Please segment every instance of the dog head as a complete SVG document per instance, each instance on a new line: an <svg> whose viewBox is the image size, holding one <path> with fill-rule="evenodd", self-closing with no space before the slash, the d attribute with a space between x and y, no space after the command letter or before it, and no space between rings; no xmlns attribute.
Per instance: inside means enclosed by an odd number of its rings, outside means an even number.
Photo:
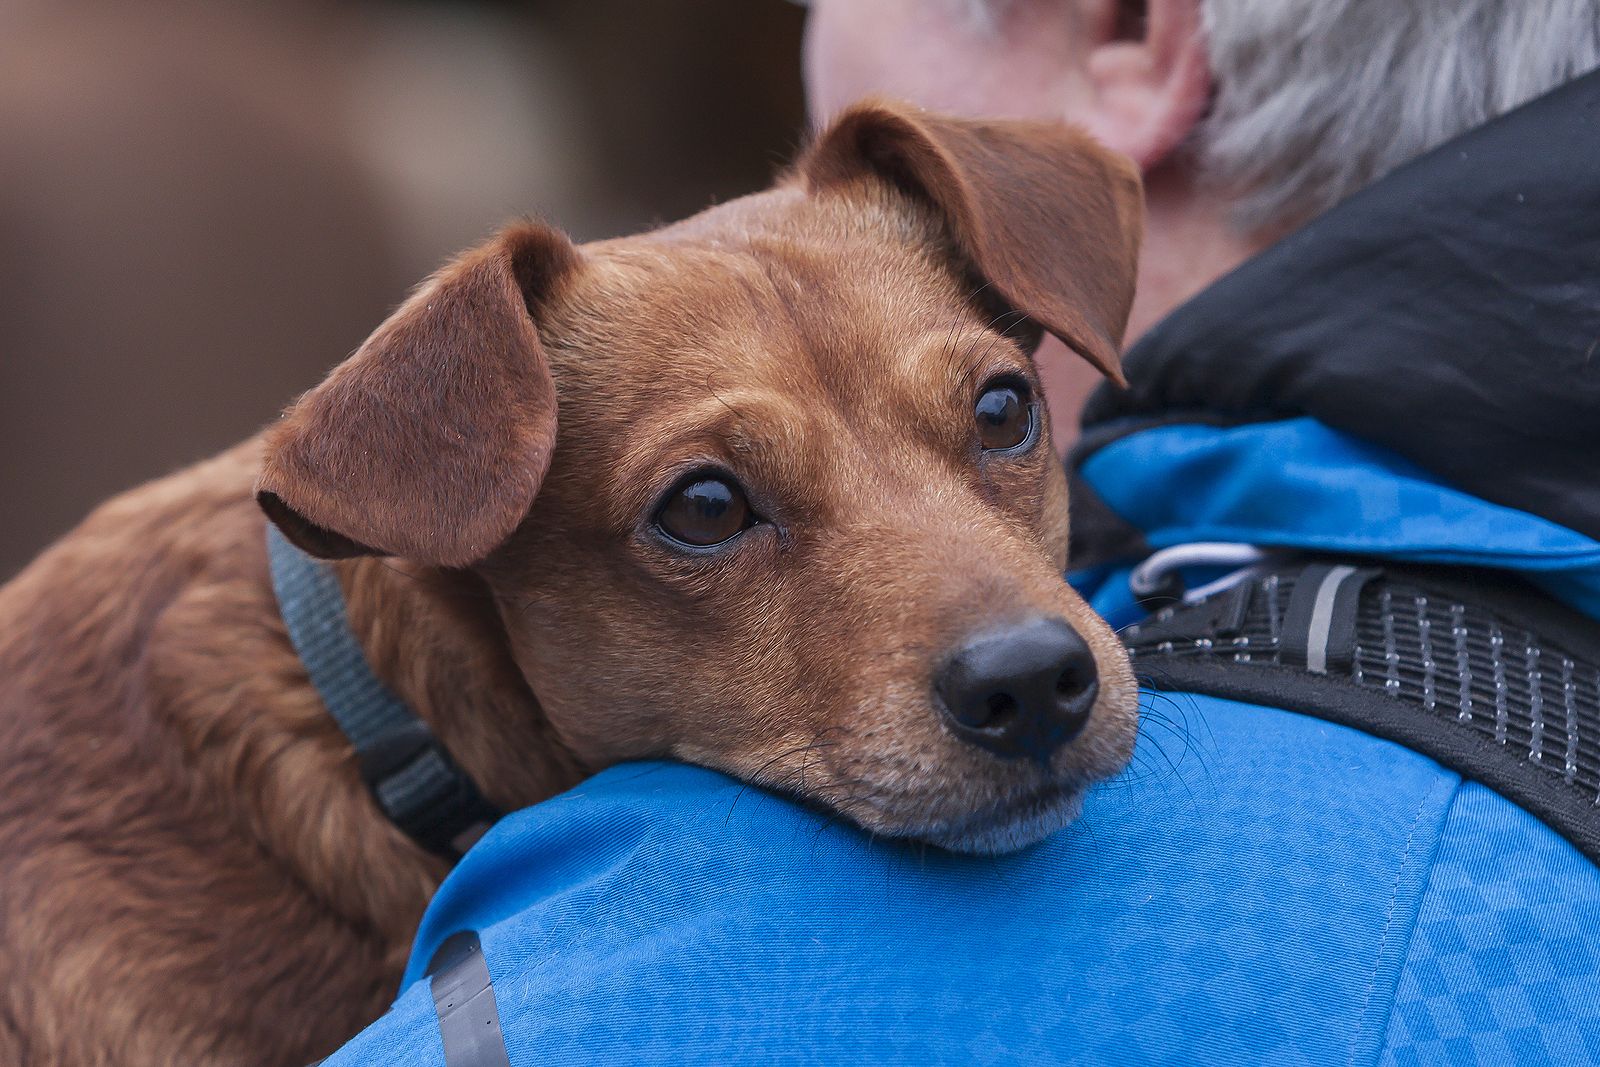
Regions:
<svg viewBox="0 0 1600 1067"><path fill-rule="evenodd" d="M1067 494L1030 351L1047 330L1114 379L1133 283L1141 210L1136 171L1076 131L1056 125L959 120L878 103L846 113L773 188L646 235L578 247L544 226L516 226L435 276L273 431L257 498L299 546L323 558L375 554L476 572L495 597L512 653L557 735L586 766L672 755L805 796L871 830L976 852L1024 846L1072 819L1084 787L1124 766L1136 735L1136 687L1120 643L1061 578L1067 551Z"/></svg>

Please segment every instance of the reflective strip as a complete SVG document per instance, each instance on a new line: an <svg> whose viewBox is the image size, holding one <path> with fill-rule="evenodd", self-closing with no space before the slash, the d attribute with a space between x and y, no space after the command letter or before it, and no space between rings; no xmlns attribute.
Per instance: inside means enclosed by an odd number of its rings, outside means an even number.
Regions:
<svg viewBox="0 0 1600 1067"><path fill-rule="evenodd" d="M451 935L440 947L430 968L432 993L439 1023L446 1067L510 1067L492 984L477 934L470 930Z"/></svg>
<svg viewBox="0 0 1600 1067"><path fill-rule="evenodd" d="M1313 563L1305 566L1294 576L1278 644L1281 660L1286 665L1303 667L1311 674L1324 675L1341 673L1354 666L1355 622L1363 588L1379 573L1378 569L1341 564L1335 565Z"/></svg>
<svg viewBox="0 0 1600 1067"><path fill-rule="evenodd" d="M1330 632L1335 604L1340 586L1356 572L1356 568L1346 565L1332 567L1319 585L1312 608L1307 637L1306 660L1307 669L1314 673L1323 674L1327 673L1327 657Z"/></svg>

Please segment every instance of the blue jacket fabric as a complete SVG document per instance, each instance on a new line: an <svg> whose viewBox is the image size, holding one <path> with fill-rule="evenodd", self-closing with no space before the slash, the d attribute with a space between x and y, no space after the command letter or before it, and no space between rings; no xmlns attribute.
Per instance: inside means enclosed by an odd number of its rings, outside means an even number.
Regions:
<svg viewBox="0 0 1600 1067"><path fill-rule="evenodd" d="M1392 1065L1600 1063L1600 869L1516 804L1406 748L1317 718L1195 694L1149 692L1133 765L1092 792L1079 823L1028 851L995 860L870 838L808 809L702 769L670 764L623 765L500 823L458 865L427 910L399 1001L328 1063L447 1066L425 964L453 932L478 931L512 1064L761 1064ZM1590 76L1433 154L1307 227L1175 313L1128 357L1129 393L1090 405L1088 442L1075 461L1074 513L1097 514L1107 531L1074 581L1115 624L1139 618L1128 570L1153 548L1216 540L1517 572L1578 611L1600 618L1600 482L1592 474L1600 416L1600 381L1582 351L1600 332L1600 211L1600 76Z"/></svg>
<svg viewBox="0 0 1600 1067"><path fill-rule="evenodd" d="M995 861L871 839L822 815L701 769L660 763L617 766L559 798L505 818L464 860L442 887L420 931L406 990L392 1011L328 1062L330 1067L376 1064L445 1067L435 1008L421 967L455 929L479 930L512 1064L1015 1064L1148 1065L1165 1064L1591 1064L1600 1061L1600 873L1569 845L1500 797L1390 743L1303 716L1201 697L1154 698L1133 768L1094 793L1079 824L1027 852Z"/></svg>
<svg viewBox="0 0 1600 1067"><path fill-rule="evenodd" d="M1600 542L1540 516L1486 501L1456 489L1398 455L1305 417L1233 426L1167 424L1134 430L1085 456L1078 470L1080 488L1093 492L1122 519L1138 529L1143 545L1155 550L1195 542L1234 542L1413 562L1479 566L1518 573L1562 601L1593 617L1600 617ZM1125 581L1134 557L1074 574L1075 583L1115 626L1143 616Z"/></svg>

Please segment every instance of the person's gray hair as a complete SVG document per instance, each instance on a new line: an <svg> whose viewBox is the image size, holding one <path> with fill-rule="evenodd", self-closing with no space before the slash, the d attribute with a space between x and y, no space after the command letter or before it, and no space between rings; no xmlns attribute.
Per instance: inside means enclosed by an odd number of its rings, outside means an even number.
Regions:
<svg viewBox="0 0 1600 1067"><path fill-rule="evenodd" d="M1438 144L1600 65L1600 0L1202 0L1202 14L1216 90L1214 102L1191 147L1198 156L1203 177L1234 196L1235 220L1243 229L1265 232L1301 222Z"/></svg>

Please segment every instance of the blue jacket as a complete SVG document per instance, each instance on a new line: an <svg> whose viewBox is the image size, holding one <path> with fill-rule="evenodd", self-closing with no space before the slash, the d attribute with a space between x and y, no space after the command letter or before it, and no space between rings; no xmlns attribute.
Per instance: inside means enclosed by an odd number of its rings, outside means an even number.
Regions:
<svg viewBox="0 0 1600 1067"><path fill-rule="evenodd" d="M445 1066L439 1014L454 1004L424 976L428 961L454 932L476 930L510 1064L1386 1064L1600 1063L1600 870L1547 825L1493 791L1393 742L1297 713L1192 694L1151 692L1132 768L1092 794L1077 825L1021 855L985 860L869 838L822 815L701 769L667 764L624 765L497 825L448 878L425 917L403 991L393 1009L328 1063ZM1599 82L1592 76L1433 153L1290 238L1174 315L1129 355L1130 393L1097 399L1075 468L1082 589L1116 623L1142 615L1128 588L1129 568L1154 548L1220 540L1518 572L1567 605L1600 618L1600 372L1584 362L1600 335Z"/></svg>

